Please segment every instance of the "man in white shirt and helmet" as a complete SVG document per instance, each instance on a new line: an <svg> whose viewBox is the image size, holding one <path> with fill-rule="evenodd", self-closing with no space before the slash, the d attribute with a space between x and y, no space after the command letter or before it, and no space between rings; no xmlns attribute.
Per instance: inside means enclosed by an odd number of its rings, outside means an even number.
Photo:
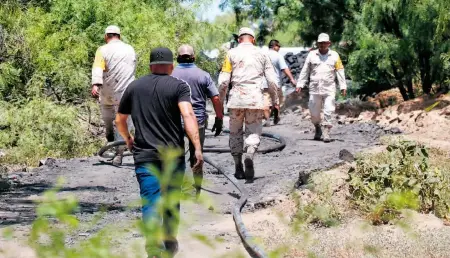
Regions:
<svg viewBox="0 0 450 258"><path fill-rule="evenodd" d="M107 142L122 140L122 138L115 128L114 122L119 104L123 93L130 83L135 80L136 60L136 55L133 47L121 41L121 33L119 27L112 25L106 28L104 37L106 44L97 49L92 70L92 90L91 92L94 97L99 97L101 109L102 118L105 124ZM116 155L113 161L113 165L121 165L125 147L119 147L116 151ZM132 128L132 123L130 118L128 128Z"/></svg>
<svg viewBox="0 0 450 258"><path fill-rule="evenodd" d="M310 52L307 57L298 80L296 88L298 94L306 85L309 78L309 108L312 122L315 127L315 132L314 139L319 140L323 139L324 142L331 142L329 133L332 126L332 118L335 111L336 81L337 80L342 95L345 96L347 87L345 78L344 67L338 53L328 48L331 44L328 34L321 33L317 41L318 49ZM324 119L321 119L321 112L323 109Z"/></svg>

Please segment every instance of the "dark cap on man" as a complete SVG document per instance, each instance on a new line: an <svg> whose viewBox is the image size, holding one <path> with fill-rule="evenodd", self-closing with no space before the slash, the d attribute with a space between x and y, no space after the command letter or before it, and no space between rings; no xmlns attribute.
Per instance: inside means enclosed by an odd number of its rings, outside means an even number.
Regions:
<svg viewBox="0 0 450 258"><path fill-rule="evenodd" d="M156 48L151 50L150 57L150 65L165 64L173 64L173 54L171 50L167 48L162 47L160 48Z"/></svg>

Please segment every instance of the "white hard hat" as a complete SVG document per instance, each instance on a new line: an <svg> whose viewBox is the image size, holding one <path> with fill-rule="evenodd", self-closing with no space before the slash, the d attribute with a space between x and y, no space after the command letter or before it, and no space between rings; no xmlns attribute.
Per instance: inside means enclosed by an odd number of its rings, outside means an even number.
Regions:
<svg viewBox="0 0 450 258"><path fill-rule="evenodd" d="M317 42L319 43L322 42L330 42L330 40L329 35L325 33L321 33L320 35L319 33L318 40Z"/></svg>
<svg viewBox="0 0 450 258"><path fill-rule="evenodd" d="M254 31L250 28L246 27L242 27L239 31L238 36L241 37L243 35L249 35L253 37L255 37L255 35Z"/></svg>
<svg viewBox="0 0 450 258"><path fill-rule="evenodd" d="M108 26L105 30L105 34L119 34L120 36L120 28L118 26L114 25L112 25Z"/></svg>

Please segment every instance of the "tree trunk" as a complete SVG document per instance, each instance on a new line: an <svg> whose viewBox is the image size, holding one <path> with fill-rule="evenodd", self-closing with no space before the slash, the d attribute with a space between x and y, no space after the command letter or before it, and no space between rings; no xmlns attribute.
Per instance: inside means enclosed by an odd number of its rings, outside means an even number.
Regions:
<svg viewBox="0 0 450 258"><path fill-rule="evenodd" d="M430 94L431 92L433 81L431 75L431 67L430 63L431 53L432 52L426 51L419 53L419 66L421 79L423 92L426 94Z"/></svg>
<svg viewBox="0 0 450 258"><path fill-rule="evenodd" d="M408 94L409 99L414 99L415 97L413 86L413 84L412 79L408 79L406 83L407 84Z"/></svg>
<svg viewBox="0 0 450 258"><path fill-rule="evenodd" d="M409 100L409 98L407 92L407 91L404 86L403 83L401 76L398 73L397 67L395 66L393 61L391 57L391 66L395 79L396 77L397 82L397 86L399 89L402 96L405 101Z"/></svg>
<svg viewBox="0 0 450 258"><path fill-rule="evenodd" d="M407 91L404 86L402 81L399 81L399 82L397 86L399 89L402 96L404 100L405 101L409 100L409 95L408 97Z"/></svg>

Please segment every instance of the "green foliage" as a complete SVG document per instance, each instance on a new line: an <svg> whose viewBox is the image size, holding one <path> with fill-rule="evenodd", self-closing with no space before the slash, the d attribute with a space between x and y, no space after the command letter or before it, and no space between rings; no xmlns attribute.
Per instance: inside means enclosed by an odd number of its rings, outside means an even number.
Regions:
<svg viewBox="0 0 450 258"><path fill-rule="evenodd" d="M103 44L103 32L107 25L115 24L121 27L123 40L134 47L138 56L137 77L148 74L148 60L150 49L159 46L166 46L174 51L183 43L193 44L198 54L207 47L218 46L214 36L221 38L227 33L226 29L216 27L204 22L197 21L192 9L180 5L178 1L165 1L163 5L160 1L116 0L112 1L78 0L58 0L45 2L37 1L22 5L19 1L8 0L0 9L0 40L0 61L1 70L0 75L0 97L5 100L19 100L30 97L52 96L56 101L82 103L89 95L90 81L90 71L96 49ZM211 72L217 68L211 68L208 60L202 60L199 65Z"/></svg>
<svg viewBox="0 0 450 258"><path fill-rule="evenodd" d="M311 200L306 201L302 201L298 195L295 199L298 210L296 213L293 227L298 228L300 224L315 224L320 226L329 227L335 226L339 224L342 217L341 213L337 207L337 203L333 199L333 191L331 187L333 178L318 174L309 179L308 187L311 191Z"/></svg>
<svg viewBox="0 0 450 258"><path fill-rule="evenodd" d="M7 153L4 157L0 158L0 162L9 163L18 163L33 166L37 165L38 160L44 157L52 157L57 158L66 157L89 156L97 151L101 143L90 134L85 126L80 126L81 122L78 117L79 112L76 108L63 105L58 105L46 100L33 100L21 107L8 104L4 102L0 102L0 111L2 115L0 119L0 149L8 149Z"/></svg>
<svg viewBox="0 0 450 258"><path fill-rule="evenodd" d="M433 211L438 217L447 218L450 214L450 174L438 167L430 165L430 155L428 149L414 142L401 141L389 145L386 152L370 157L361 158L357 160L356 168L349 170L350 177L349 181L350 185L350 192L356 205L365 211L370 213L369 217L374 224L386 223L397 217L402 209L410 209L428 213Z"/></svg>
<svg viewBox="0 0 450 258"><path fill-rule="evenodd" d="M0 148L12 148L2 162L18 162L33 165L41 158L46 156L61 157L72 157L82 155L91 155L98 146L98 141L82 131L88 128L76 128L77 109L89 102L91 69L96 49L104 44L103 34L107 25L115 24L121 27L123 41L132 45L138 56L137 78L149 73L148 62L150 48L165 46L175 52L182 43L188 43L194 46L197 54L197 64L214 75L219 69L219 64L201 54L203 50L217 48L229 34L228 27L215 26L196 20L195 11L200 1L190 1L189 5L181 5L181 1L99 0L35 0L29 1L5 0L0 7L0 101L9 102L0 106L3 110L0 119L5 130L0 131ZM50 101L56 102L63 105L54 105Z"/></svg>
<svg viewBox="0 0 450 258"><path fill-rule="evenodd" d="M114 245L113 238L125 239L124 234L137 229L146 239L147 244L155 244L157 247L163 240L167 239L166 232L158 219L150 220L144 224L141 219L137 222L133 220L125 221L120 225L116 224L107 226L99 231L95 233L90 227L95 225L99 218L94 218L91 225L81 221L77 218L76 213L79 207L75 196L67 196L61 197L58 193L63 181L59 180L58 186L51 190L45 192L39 202L37 210L37 218L33 223L28 243L35 251L38 257L54 258L109 257L142 257L142 254L135 252L130 253L127 248L119 250ZM162 153L163 167L163 171L153 170L158 178L161 186L162 196L156 207L160 215L169 210L175 216L180 216L177 209L175 200L190 201L177 191L172 190L174 186L178 186L183 178L175 175L183 173L173 173L177 158L180 154L179 150L167 149ZM77 241L72 245L67 243L65 239L81 232L87 231L94 232L88 238ZM215 242L207 237L197 233L190 236L206 246L214 246ZM163 253L161 257L170 257L169 254Z"/></svg>
<svg viewBox="0 0 450 258"><path fill-rule="evenodd" d="M237 17L251 16L253 20L262 24L271 33L259 32L265 37L275 37L284 44L311 46L319 34L323 32L330 34L331 40L341 56L346 66L347 74L362 87L357 92L362 98L395 87L399 88L405 100L415 97L414 85L422 85L423 93L428 94L433 92L433 87L448 90L448 84L450 80L450 61L449 57L450 49L450 14L450 4L445 0L410 0L406 1L392 0L357 1L353 0L328 0L310 1L282 0L270 1L221 1L234 8Z"/></svg>

